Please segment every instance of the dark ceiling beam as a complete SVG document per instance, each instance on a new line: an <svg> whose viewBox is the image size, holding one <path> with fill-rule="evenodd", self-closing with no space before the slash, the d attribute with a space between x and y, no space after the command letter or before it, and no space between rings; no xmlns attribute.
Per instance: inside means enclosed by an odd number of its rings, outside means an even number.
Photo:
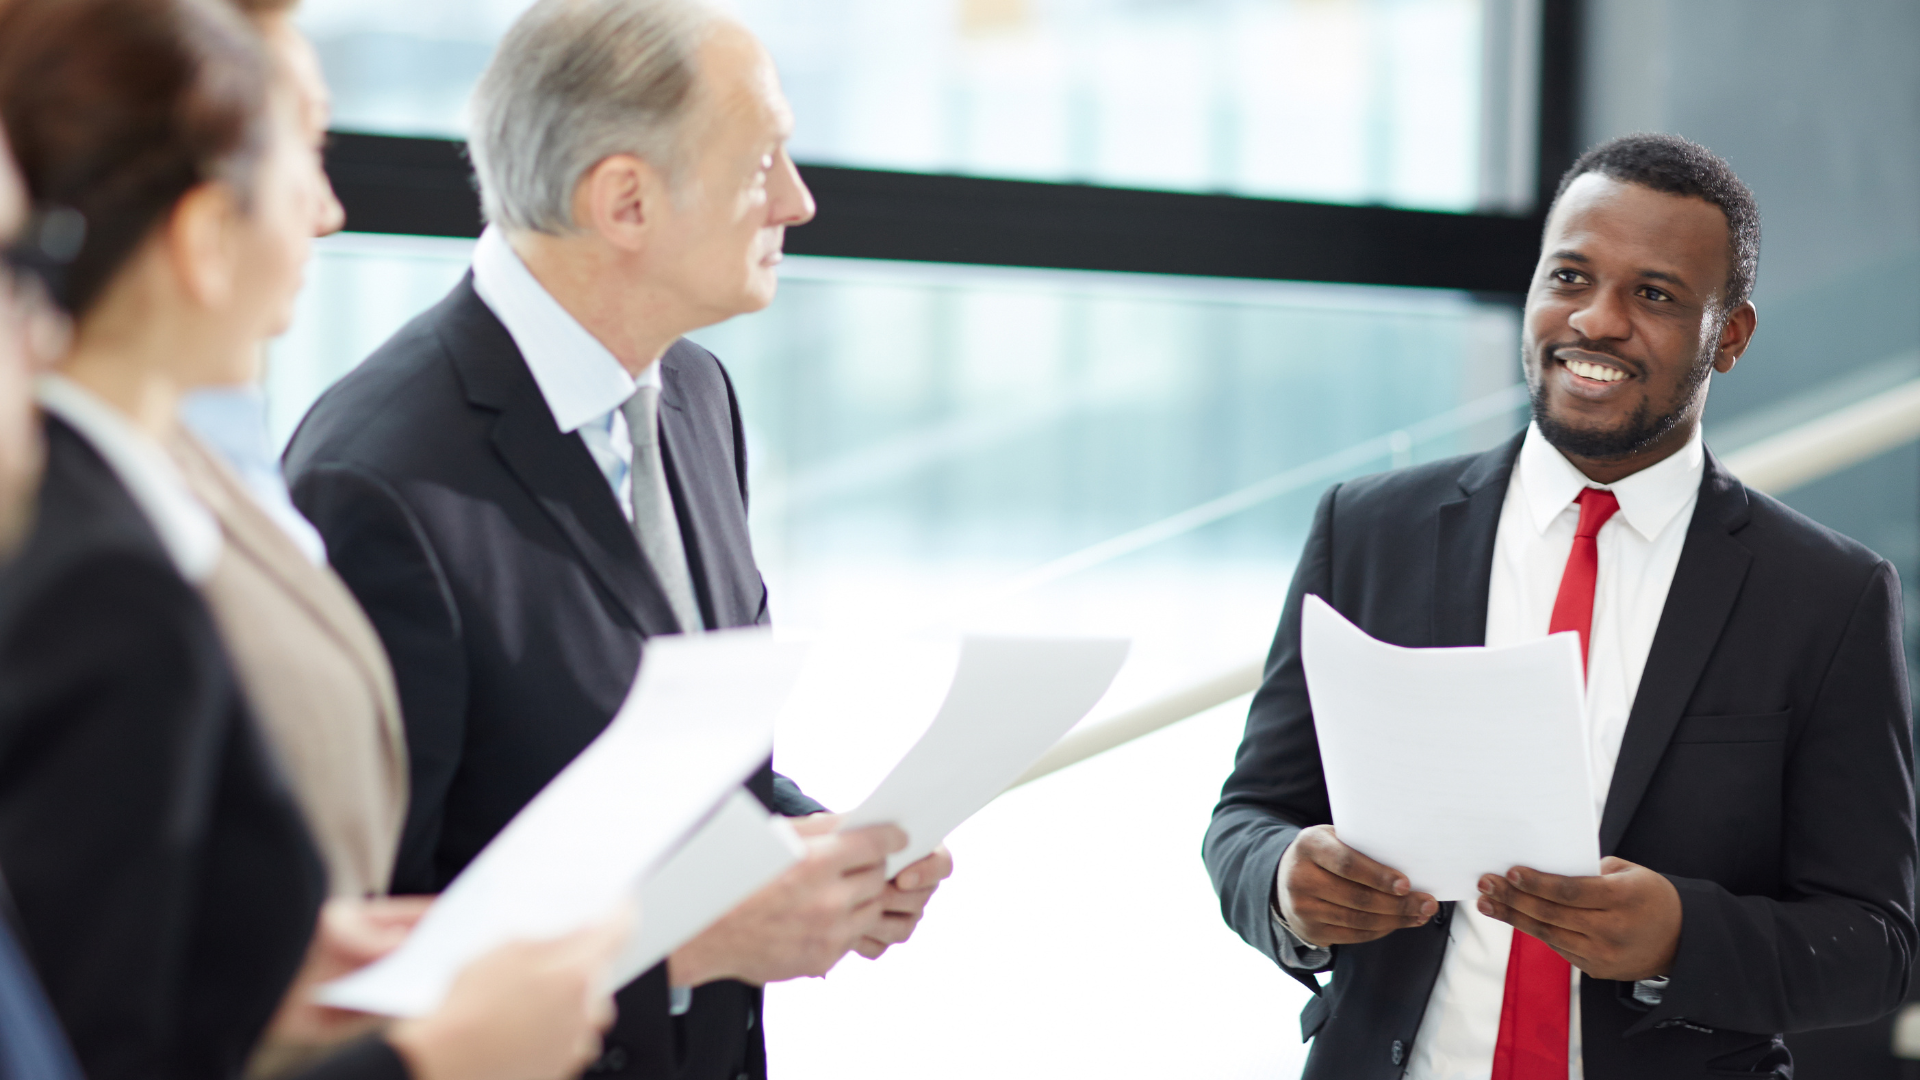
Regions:
<svg viewBox="0 0 1920 1080"><path fill-rule="evenodd" d="M1026 267L1445 288L1487 292L1523 292L1535 258L1539 226L1528 218L1462 214L817 166L801 168L821 207L815 222L789 231L786 246L794 254ZM354 231L476 237L482 220L462 145L450 140L335 133L327 154L327 168L347 210L347 227Z"/></svg>

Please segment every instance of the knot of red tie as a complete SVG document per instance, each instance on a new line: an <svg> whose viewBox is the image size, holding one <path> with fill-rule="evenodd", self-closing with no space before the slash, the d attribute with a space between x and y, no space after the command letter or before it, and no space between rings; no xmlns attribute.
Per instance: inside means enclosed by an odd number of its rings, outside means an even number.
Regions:
<svg viewBox="0 0 1920 1080"><path fill-rule="evenodd" d="M1576 538L1590 540L1596 537L1599 530L1619 509L1618 499L1612 491L1590 487L1584 489L1576 500L1581 509L1576 529Z"/></svg>

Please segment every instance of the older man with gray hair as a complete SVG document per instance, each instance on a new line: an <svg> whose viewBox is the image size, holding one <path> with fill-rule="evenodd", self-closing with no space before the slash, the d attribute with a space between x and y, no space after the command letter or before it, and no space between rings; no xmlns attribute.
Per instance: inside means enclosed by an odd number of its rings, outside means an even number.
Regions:
<svg viewBox="0 0 1920 1080"><path fill-rule="evenodd" d="M717 359L681 335L771 303L785 227L808 222L815 206L784 146L792 121L769 56L747 30L692 0L540 0L510 30L476 92L472 150L488 222L467 277L318 401L286 452L296 503L324 535L331 559L378 627L394 665L408 731L412 797L393 882L396 893L441 890L534 794L598 734L617 710L649 636L765 623L769 607L747 534L745 440L731 383ZM892 827L834 834L832 819L768 764L747 785L771 809L795 817L810 846L806 859L619 995L620 1015L594 1073L727 1080L766 1074L758 1006L764 983L826 972L850 949L872 958L908 937L951 861L943 850L887 881L884 856L905 843Z"/></svg>

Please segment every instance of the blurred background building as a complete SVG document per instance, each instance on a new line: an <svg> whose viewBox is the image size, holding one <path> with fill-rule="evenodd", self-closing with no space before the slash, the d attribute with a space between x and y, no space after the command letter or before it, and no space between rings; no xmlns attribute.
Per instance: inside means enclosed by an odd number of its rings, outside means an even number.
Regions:
<svg viewBox="0 0 1920 1080"><path fill-rule="evenodd" d="M1517 313L1537 245L1540 194L1585 145L1633 130L1673 131L1727 157L1758 194L1765 219L1758 336L1748 358L1712 388L1707 440L1725 455L1912 388L1920 369L1920 12L1910 0L829 0L739 0L733 7L773 50L799 121L792 149L820 199L820 220L790 234L784 286L772 309L695 335L730 365L751 437L754 539L782 626L840 632L954 628L1128 633L1136 654L1094 722L1245 665L1263 653L1317 495L1339 478L1488 447L1522 425ZM774 987L766 1019L780 1077L1290 1077L1305 1057L1294 1018L1306 994L1224 928L1198 858L1199 840L1245 716L1241 697L1009 794L951 839L959 867L915 941L875 965L852 957L825 980ZM267 389L275 437L284 441L317 393L460 278L479 222L459 149L465 99L497 39L528 0L306 0L302 10L337 98L332 170L349 210L348 233L321 244L293 331L273 348ZM931 717L932 705L881 683L867 699L790 717L780 733L779 765L831 805L855 802ZM1920 581L1920 450L1909 434L1886 438L1782 492L1789 503L1869 544ZM1810 1080L1899 1076L1891 1023L1791 1040ZM951 662L931 637L873 639L899 672Z"/></svg>

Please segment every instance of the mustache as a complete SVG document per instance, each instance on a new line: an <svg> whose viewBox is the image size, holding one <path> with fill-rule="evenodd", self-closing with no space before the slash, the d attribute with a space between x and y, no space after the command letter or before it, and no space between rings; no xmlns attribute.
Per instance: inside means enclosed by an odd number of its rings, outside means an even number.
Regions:
<svg viewBox="0 0 1920 1080"><path fill-rule="evenodd" d="M1550 344L1542 350L1542 355L1548 359L1558 361L1563 359L1561 354L1566 351L1575 351L1608 357L1633 374L1645 376L1645 367L1641 362L1623 355L1614 348L1606 344L1582 338L1578 338L1571 341L1563 341Z"/></svg>

